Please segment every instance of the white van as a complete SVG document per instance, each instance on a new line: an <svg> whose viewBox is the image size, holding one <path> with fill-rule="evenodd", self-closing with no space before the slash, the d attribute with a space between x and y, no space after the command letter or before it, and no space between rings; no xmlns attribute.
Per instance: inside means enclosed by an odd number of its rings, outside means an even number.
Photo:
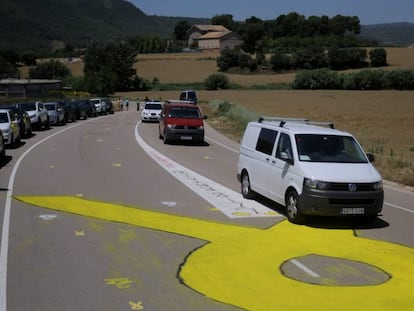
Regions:
<svg viewBox="0 0 414 311"><path fill-rule="evenodd" d="M287 217L292 223L304 223L307 215L330 216L359 216L373 221L381 211L384 199L382 183L382 178L371 163L374 159L373 154L366 154L358 142L351 134L334 129L333 123L311 122L305 119L267 118L261 117L258 122L249 122L241 142L237 176L241 184L242 195L246 198L253 198L256 193L268 198L286 207Z"/></svg>

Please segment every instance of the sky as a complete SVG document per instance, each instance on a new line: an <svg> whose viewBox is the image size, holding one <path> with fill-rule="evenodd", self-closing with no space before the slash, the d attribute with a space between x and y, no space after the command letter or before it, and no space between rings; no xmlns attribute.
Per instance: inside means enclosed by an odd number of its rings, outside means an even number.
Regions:
<svg viewBox="0 0 414 311"><path fill-rule="evenodd" d="M263 20L270 20L275 19L280 15L295 12L305 16L306 18L313 15L318 16L326 15L332 17L339 14L346 16L358 16L360 20L360 25L366 25L401 22L409 22L414 23L414 0L128 0L148 15L183 17L197 17L210 18L216 15L229 14L233 15L233 20L238 21L243 21L247 18L254 16Z"/></svg>

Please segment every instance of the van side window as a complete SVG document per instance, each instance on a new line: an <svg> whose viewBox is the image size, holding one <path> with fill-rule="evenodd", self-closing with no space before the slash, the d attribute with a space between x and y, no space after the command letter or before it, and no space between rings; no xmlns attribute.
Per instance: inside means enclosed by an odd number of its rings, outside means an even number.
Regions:
<svg viewBox="0 0 414 311"><path fill-rule="evenodd" d="M262 128L259 134L258 140L256 146L256 150L264 153L270 155L272 154L274 144L276 140L277 134L279 132L265 128Z"/></svg>
<svg viewBox="0 0 414 311"><path fill-rule="evenodd" d="M289 157L293 158L293 155L291 141L289 135L285 134L286 133L281 133L278 143L276 152L276 156L277 158L281 158L281 152L286 152Z"/></svg>

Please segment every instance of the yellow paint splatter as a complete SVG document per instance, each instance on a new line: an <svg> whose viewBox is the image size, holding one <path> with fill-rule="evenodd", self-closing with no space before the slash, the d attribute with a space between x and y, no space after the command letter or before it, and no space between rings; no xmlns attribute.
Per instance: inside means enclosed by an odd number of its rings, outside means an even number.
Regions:
<svg viewBox="0 0 414 311"><path fill-rule="evenodd" d="M85 236L86 235L84 230L80 230L80 231L75 230L75 236L80 236L78 237L83 236Z"/></svg>
<svg viewBox="0 0 414 311"><path fill-rule="evenodd" d="M131 302L130 300L129 305L131 306L131 310L144 310L144 308L142 304L142 301L139 301L135 303L136 302Z"/></svg>
<svg viewBox="0 0 414 311"><path fill-rule="evenodd" d="M106 284L109 285L113 285L120 289L124 289L129 288L132 281L131 281L127 278L107 278L109 279L105 279Z"/></svg>
<svg viewBox="0 0 414 311"><path fill-rule="evenodd" d="M411 311L414 304L412 289L414 282L414 250L409 247L387 242L355 237L352 230L341 229L333 230L294 225L285 220L267 229L263 229L223 224L185 217L153 212L125 206L82 199L74 197L20 196L17 199L30 204L60 211L184 235L211 242L193 252L186 259L179 272L179 277L183 283L210 298L248 310L269 310L269 306L284 310L329 311L362 311L371 310L394 311ZM305 256L310 254L348 259L375 266L393 276L388 282L373 286L317 286L287 278L280 272L280 266L289 259Z"/></svg>

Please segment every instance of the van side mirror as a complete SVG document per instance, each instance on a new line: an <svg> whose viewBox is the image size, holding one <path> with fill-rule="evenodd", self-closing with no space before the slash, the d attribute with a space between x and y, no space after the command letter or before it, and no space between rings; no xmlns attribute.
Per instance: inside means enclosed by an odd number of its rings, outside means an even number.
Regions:
<svg viewBox="0 0 414 311"><path fill-rule="evenodd" d="M203 115L203 119L208 119L208 116L207 115Z"/></svg>
<svg viewBox="0 0 414 311"><path fill-rule="evenodd" d="M375 156L373 154L369 153L366 154L370 163L374 162L375 160Z"/></svg>
<svg viewBox="0 0 414 311"><path fill-rule="evenodd" d="M287 152L283 152L283 150L280 154L280 159L290 164L291 165L295 164L294 163L294 161L293 157L289 156Z"/></svg>

